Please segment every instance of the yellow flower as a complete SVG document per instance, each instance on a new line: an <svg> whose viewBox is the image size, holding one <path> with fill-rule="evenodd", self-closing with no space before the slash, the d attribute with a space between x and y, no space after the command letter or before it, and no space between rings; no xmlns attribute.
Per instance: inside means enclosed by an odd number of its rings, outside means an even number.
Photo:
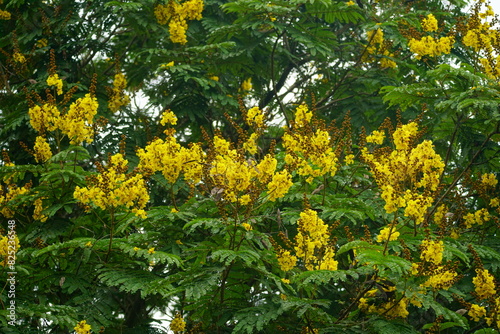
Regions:
<svg viewBox="0 0 500 334"><path fill-rule="evenodd" d="M160 121L160 124L163 125L167 124L176 125L178 120L175 114L169 109L167 109L162 115L162 117Z"/></svg>
<svg viewBox="0 0 500 334"><path fill-rule="evenodd" d="M286 284L290 284L290 280L285 278L282 278L281 281Z"/></svg>
<svg viewBox="0 0 500 334"><path fill-rule="evenodd" d="M46 38L41 38L43 39L39 39L36 43L36 45L38 48L42 48L47 46L48 44L48 42Z"/></svg>
<svg viewBox="0 0 500 334"><path fill-rule="evenodd" d="M429 32L437 31L438 29L438 23L436 19L433 14L428 14L427 17L422 20L422 26L424 30L424 31Z"/></svg>
<svg viewBox="0 0 500 334"><path fill-rule="evenodd" d="M388 240L391 241L397 240L398 236L399 238L400 233L396 231L395 227L384 227L380 232L380 233L377 237L377 242L383 242Z"/></svg>
<svg viewBox="0 0 500 334"><path fill-rule="evenodd" d="M146 214L143 209L149 200L149 195L143 175L139 173L126 173L128 161L124 159L122 153L118 153L111 157L109 166L91 179L90 178L87 187L76 187L73 195L76 200L87 205L92 204L104 210L108 208L123 206L132 210L138 217L145 218Z"/></svg>
<svg viewBox="0 0 500 334"><path fill-rule="evenodd" d="M139 247L135 247L132 249L136 252L140 250L140 248Z"/></svg>
<svg viewBox="0 0 500 334"><path fill-rule="evenodd" d="M419 265L416 263L412 263L411 271L411 275L412 275L416 276L419 272Z"/></svg>
<svg viewBox="0 0 500 334"><path fill-rule="evenodd" d="M495 187L498 183L498 181L493 173L485 173L487 174L483 174L482 177L481 181L483 185L491 187Z"/></svg>
<svg viewBox="0 0 500 334"><path fill-rule="evenodd" d="M37 198L34 202L33 204L35 208L34 209L33 216L32 216L34 220L39 220L37 221L45 222L48 218L46 215L42 214L43 208L43 198Z"/></svg>
<svg viewBox="0 0 500 334"><path fill-rule="evenodd" d="M16 245L12 245L12 239L7 236L8 235L2 237L0 234L0 255L4 259L0 262L0 266L1 265L5 267L8 265L12 265L12 262L9 261L9 259L12 255L12 251L13 251L17 252L21 246L17 235L15 235L14 240L14 244Z"/></svg>
<svg viewBox="0 0 500 334"><path fill-rule="evenodd" d="M37 136L35 142L34 149L35 161L40 162L44 163L52 157L52 152L50 146L46 140L45 137L41 136Z"/></svg>
<svg viewBox="0 0 500 334"><path fill-rule="evenodd" d="M355 2L351 0L345 3L347 4L345 5L350 6L355 5Z"/></svg>
<svg viewBox="0 0 500 334"><path fill-rule="evenodd" d="M11 13L7 11L1 10L0 11L0 20L10 20L11 18Z"/></svg>
<svg viewBox="0 0 500 334"><path fill-rule="evenodd" d="M244 227L246 231L251 231L253 229L252 225L251 225L247 223L241 223L242 227Z"/></svg>
<svg viewBox="0 0 500 334"><path fill-rule="evenodd" d="M252 80L253 79L249 78L245 80L244 80L241 85L241 90L244 91L248 91L252 90Z"/></svg>
<svg viewBox="0 0 500 334"><path fill-rule="evenodd" d="M177 18L175 18L170 20L169 24L169 28L170 38L173 43L184 44L188 43L187 42L187 38L186 33L188 26L186 20Z"/></svg>
<svg viewBox="0 0 500 334"><path fill-rule="evenodd" d="M472 279L473 283L475 287L475 291L479 299L488 299L488 298L496 295L496 287L495 283L494 278L487 269L476 269L477 276Z"/></svg>
<svg viewBox="0 0 500 334"><path fill-rule="evenodd" d="M91 245L93 245L91 241L89 241L85 244L86 245L84 246L89 248L93 246Z"/></svg>
<svg viewBox="0 0 500 334"><path fill-rule="evenodd" d="M278 263L281 269L281 270L286 271L292 270L295 266L298 258L290 254L290 251L282 251L277 254Z"/></svg>
<svg viewBox="0 0 500 334"><path fill-rule="evenodd" d="M155 254L155 248L153 247L149 249L148 248L148 253L151 254Z"/></svg>
<svg viewBox="0 0 500 334"><path fill-rule="evenodd" d="M57 90L57 94L60 95L62 94L63 81L59 78L58 74L53 74L49 76L46 81L48 86L55 86Z"/></svg>
<svg viewBox="0 0 500 334"><path fill-rule="evenodd" d="M249 205L247 204L251 203L251 199L250 195L246 194L242 196L238 199L238 202L242 205Z"/></svg>
<svg viewBox="0 0 500 334"><path fill-rule="evenodd" d="M383 31L379 28L376 30L372 30L367 32L367 38L370 43L370 45L377 44L383 44L384 40L384 35Z"/></svg>
<svg viewBox="0 0 500 334"><path fill-rule="evenodd" d="M219 77L217 76L210 76L209 79L215 81L219 82L217 81L219 81Z"/></svg>
<svg viewBox="0 0 500 334"><path fill-rule="evenodd" d="M178 213L179 212L176 208L172 208L170 212L173 213Z"/></svg>
<svg viewBox="0 0 500 334"><path fill-rule="evenodd" d="M91 326L86 323L86 320L81 320L74 328L75 332L78 334L90 334Z"/></svg>
<svg viewBox="0 0 500 334"><path fill-rule="evenodd" d="M372 134L366 137L366 142L370 143L374 143L378 145L381 145L383 142L385 137L385 133L384 131L380 131L376 130L372 132Z"/></svg>
<svg viewBox="0 0 500 334"><path fill-rule="evenodd" d="M245 120L248 125L251 126L255 124L258 127L262 128L264 125L264 116L262 111L256 106L257 107L253 107L248 110L245 116Z"/></svg>
<svg viewBox="0 0 500 334"><path fill-rule="evenodd" d="M476 304L472 304L469 310L468 314L474 321L479 322L482 317L483 319L486 315L486 309L482 306L480 306Z"/></svg>
<svg viewBox="0 0 500 334"><path fill-rule="evenodd" d="M311 111L309 111L308 107L306 104L302 104L296 108L295 115L295 123L297 126L302 127L310 123L312 116L313 115Z"/></svg>
<svg viewBox="0 0 500 334"><path fill-rule="evenodd" d="M22 64L26 62L26 59L22 53L17 52L13 54L13 60L18 63L20 63Z"/></svg>
<svg viewBox="0 0 500 334"><path fill-rule="evenodd" d="M167 6L160 4L158 4L154 9L154 14L156 18L158 23L162 25L165 25L168 21L170 17L170 14Z"/></svg>
<svg viewBox="0 0 500 334"><path fill-rule="evenodd" d="M448 290L454 283L458 273L448 270L443 270L442 267L439 267L432 276L429 277L427 281L423 283L423 287L430 287L436 289L441 289Z"/></svg>
<svg viewBox="0 0 500 334"><path fill-rule="evenodd" d="M243 149L249 153L253 155L257 153L258 151L258 147L257 143L258 135L257 133L252 133L248 139L248 140L243 143Z"/></svg>
<svg viewBox="0 0 500 334"><path fill-rule="evenodd" d="M70 143L74 145L78 145L85 141L90 144L93 140L94 131L93 124L93 119L97 112L98 106L97 99L89 94L86 94L85 97L77 99L74 103L71 104L66 114L58 119L57 126L63 134L67 135L70 140Z"/></svg>
<svg viewBox="0 0 500 334"><path fill-rule="evenodd" d="M288 192L290 188L293 184L291 176L286 169L282 171L277 173L273 175L271 182L267 185L269 196L269 201L274 201L278 198L282 198Z"/></svg>
<svg viewBox="0 0 500 334"><path fill-rule="evenodd" d="M427 239L424 239L421 244L421 249L422 249L420 257L423 260L427 262L431 262L437 265L439 265L442 261L444 248L443 241L435 241Z"/></svg>
<svg viewBox="0 0 500 334"><path fill-rule="evenodd" d="M464 216L465 223L467 228L471 228L473 225L478 224L476 225L481 225L485 222L490 221L491 217L487 209L485 208L484 208L479 210L474 213L469 213Z"/></svg>
<svg viewBox="0 0 500 334"><path fill-rule="evenodd" d="M113 83L113 87L109 96L108 108L113 112L117 111L122 107L128 105L130 102L130 98L124 91L127 85L127 81L125 75L121 73L117 73L114 77Z"/></svg>

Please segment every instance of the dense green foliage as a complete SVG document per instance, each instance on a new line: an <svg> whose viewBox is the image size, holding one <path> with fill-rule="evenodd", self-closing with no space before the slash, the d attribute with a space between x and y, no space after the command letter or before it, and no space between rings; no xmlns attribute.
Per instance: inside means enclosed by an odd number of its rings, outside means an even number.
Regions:
<svg viewBox="0 0 500 334"><path fill-rule="evenodd" d="M83 319L95 333L260 333L492 333L500 329L500 218L500 144L500 33L485 22L496 21L485 2L477 1L467 13L465 0L368 1L306 0L215 0L197 1L11 1L0 1L0 144L3 154L0 175L0 281L5 284L0 297L0 332L5 333L86 333ZM9 245L17 249L15 263L9 263ZM162 313L171 325L155 320ZM187 27L186 42L182 42L182 27Z"/></svg>

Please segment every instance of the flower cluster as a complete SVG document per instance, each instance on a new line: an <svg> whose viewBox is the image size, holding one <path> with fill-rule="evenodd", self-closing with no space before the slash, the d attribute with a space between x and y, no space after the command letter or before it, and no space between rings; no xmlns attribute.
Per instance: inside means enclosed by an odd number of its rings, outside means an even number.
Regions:
<svg viewBox="0 0 500 334"><path fill-rule="evenodd" d="M166 124L175 125L177 124L177 116L170 110L166 110L162 115L160 122L161 125L165 126Z"/></svg>
<svg viewBox="0 0 500 334"><path fill-rule="evenodd" d="M90 334L91 332L91 326L85 322L87 321L86 320L82 320L74 327L74 331L78 334Z"/></svg>
<svg viewBox="0 0 500 334"><path fill-rule="evenodd" d="M37 136L35 142L34 148L34 152L35 160L38 162L44 163L52 157L52 152L50 146L45 137L41 136Z"/></svg>
<svg viewBox="0 0 500 334"><path fill-rule="evenodd" d="M435 18L433 14L428 14L426 18L422 19L421 23L424 31L429 32L434 32L438 30L438 22L436 18Z"/></svg>
<svg viewBox="0 0 500 334"><path fill-rule="evenodd" d="M453 286L456 281L458 274L454 271L445 269L442 265L433 270L430 276L421 286L432 288L436 290L447 290Z"/></svg>
<svg viewBox="0 0 500 334"><path fill-rule="evenodd" d="M174 318L171 322L170 325L170 329L175 332L181 332L185 330L186 324L180 313L176 313L175 317Z"/></svg>
<svg viewBox="0 0 500 334"><path fill-rule="evenodd" d="M264 122L264 116L263 112L258 108L260 107L253 107L248 110L244 116L246 122L249 126L253 126L254 125L259 128L263 128L265 123Z"/></svg>
<svg viewBox="0 0 500 334"><path fill-rule="evenodd" d="M13 55L13 60L18 63L23 64L26 62L26 58L25 57L22 53L18 52L15 52Z"/></svg>
<svg viewBox="0 0 500 334"><path fill-rule="evenodd" d="M277 257L278 263L281 269L282 270L286 272L292 270L296 265L297 261L297 257L291 254L290 251L286 250L280 250L276 253Z"/></svg>
<svg viewBox="0 0 500 334"><path fill-rule="evenodd" d="M33 219L41 222L45 222L48 218L47 216L42 213L43 209L43 199L45 198L37 198L33 203L34 206Z"/></svg>
<svg viewBox="0 0 500 334"><path fill-rule="evenodd" d="M202 176L203 166L205 156L199 144L193 144L188 148L182 147L171 132L166 139L156 138L144 148L138 149L136 153L139 158L139 163L138 168L147 174L151 174L160 171L169 183L175 183L182 172L186 181L191 184L195 184L199 182ZM167 112L167 116L163 118L164 124L168 122L173 122L173 118Z"/></svg>
<svg viewBox="0 0 500 334"><path fill-rule="evenodd" d="M437 241L426 239L424 239L421 244L421 253L420 258L425 261L433 263L437 265L441 264L443 258L443 254L444 248L443 241Z"/></svg>
<svg viewBox="0 0 500 334"><path fill-rule="evenodd" d="M311 184L315 177L323 176L327 174L334 176L337 171L338 157L332 147L331 138L327 130L319 127L315 130L311 120L312 114L308 109L306 105L301 105L296 109L294 127L287 130L283 137L283 145L286 150L285 162L300 175L306 177L306 181Z"/></svg>
<svg viewBox="0 0 500 334"><path fill-rule="evenodd" d="M216 135L213 139L213 155L210 165L209 175L215 187L223 192L223 199L232 202L237 202L244 204L248 202L248 194L252 185L258 180L262 185L268 183L271 178L275 177L275 171L277 164L276 159L270 155L266 155L262 161L258 163L254 160L245 160L243 155L235 149L230 148L230 143L220 136ZM280 182L276 179L276 186ZM283 194L284 195L288 189L286 189ZM273 196L276 194L269 194Z"/></svg>
<svg viewBox="0 0 500 334"><path fill-rule="evenodd" d="M491 217L487 209L483 208L479 210L478 210L474 213L469 213L464 216L464 218L465 224L467 228L471 228L474 225L481 225L485 222L490 221Z"/></svg>
<svg viewBox="0 0 500 334"><path fill-rule="evenodd" d="M241 87L240 86L241 91L246 92L252 90L253 85L252 84L252 78L247 78L242 82Z"/></svg>
<svg viewBox="0 0 500 334"><path fill-rule="evenodd" d="M170 38L173 43L186 44L187 42L186 32L188 27L187 20L201 20L204 4L202 0L188 0L183 2L179 2L172 0L170 0L167 5L158 4L154 9L154 13L158 23L162 25L169 24L169 28Z"/></svg>
<svg viewBox="0 0 500 334"><path fill-rule="evenodd" d="M9 239L9 236L1 236L0 234L0 258L3 258L1 262L0 263L3 267L6 267L9 263L9 255L12 255L11 250L15 250L16 253L19 250L20 246L19 240L17 234L13 239ZM14 240L14 245L12 245L12 241L10 240Z"/></svg>
<svg viewBox="0 0 500 334"><path fill-rule="evenodd" d="M317 216L317 212L311 209L305 209L300 215L298 222L298 233L295 238L294 247L295 255L291 255L290 251L278 250L277 254L278 262L283 271L291 270L299 259L307 270L337 270L338 262L334 259L335 255L335 250L334 245L330 244L330 234L328 225L324 223L322 219Z"/></svg>
<svg viewBox="0 0 500 334"><path fill-rule="evenodd" d="M450 53L455 40L453 36L438 37L432 34L421 37L420 39L415 38L411 38L408 43L409 48L412 53L416 54L415 58L420 59L424 56L434 57ZM429 33L438 31L438 23L433 14L429 14L426 18L422 19L421 24L424 31Z"/></svg>
<svg viewBox="0 0 500 334"><path fill-rule="evenodd" d="M384 40L384 35L383 30L379 28L375 30L371 30L367 32L367 39L369 44L366 46L366 50L362 57L363 61L367 63L378 62L381 68L396 68L397 66L396 62L390 58L394 58L394 54L388 50L389 43Z"/></svg>
<svg viewBox="0 0 500 334"><path fill-rule="evenodd" d="M59 78L58 74L52 74L51 76L50 74L46 81L48 86L55 86L57 94L60 95L61 95L63 91L62 92L63 83L62 79Z"/></svg>
<svg viewBox="0 0 500 334"><path fill-rule="evenodd" d="M476 1L476 3L473 7L473 13L469 19L465 28L462 39L464 45L472 48L476 53L480 55L479 61L483 68L485 73L491 78L496 79L500 78L500 57L496 51L500 46L500 31L492 26L492 23L488 22L488 18L493 18L494 20L495 14L491 6L487 5L485 10L482 12L482 6L484 1Z"/></svg>
<svg viewBox="0 0 500 334"><path fill-rule="evenodd" d="M15 214L14 209L8 206L16 206L15 202L16 198L29 192L32 184L28 184L24 186L20 187L10 182L10 180L6 180L6 185L0 188L0 212L4 217L8 218L12 218Z"/></svg>
<svg viewBox="0 0 500 334"><path fill-rule="evenodd" d="M476 304L472 304L469 309L468 314L473 320L477 322L479 321L486 316L486 311L485 307Z"/></svg>
<svg viewBox="0 0 500 334"><path fill-rule="evenodd" d="M114 78L113 83L113 87L110 92L109 97L108 107L112 112L116 112L118 110L122 107L128 105L130 102L130 98L124 91L127 85L127 81L125 75L121 73L117 73Z"/></svg>
<svg viewBox="0 0 500 334"><path fill-rule="evenodd" d="M366 146L362 150L362 156L369 165L377 183L382 191L381 196L386 203L384 207L388 214L395 212L400 208L405 208L404 216L411 218L417 223L421 223L427 210L432 204L434 200L430 193L437 189L441 175L444 169L444 164L440 156L435 152L431 141L425 140L414 147L414 142L418 135L418 125L414 122L401 126L393 133L392 137L395 148L391 151L384 149L380 149L371 154ZM383 135L380 131L372 135L371 141L378 143L383 141Z"/></svg>
<svg viewBox="0 0 500 334"><path fill-rule="evenodd" d="M397 232L395 227L394 226L390 226L382 229L377 237L377 242L394 241L395 239L396 241L400 234L400 232Z"/></svg>
<svg viewBox="0 0 500 334"><path fill-rule="evenodd" d="M479 299L487 299L491 297L496 295L496 288L494 277L490 274L488 270L484 269L476 269L476 276L472 280L475 287L475 291Z"/></svg>
<svg viewBox="0 0 500 334"><path fill-rule="evenodd" d="M73 195L75 199L83 204L88 205L92 204L104 210L110 208L115 208L120 206L124 206L132 210L137 216L144 218L147 216L143 209L149 200L149 196L143 175L139 173L126 174L128 161L124 159L123 154L119 153L110 157L109 162L109 166L105 169L101 167L99 174L89 179L86 187L76 187Z"/></svg>
<svg viewBox="0 0 500 334"><path fill-rule="evenodd" d="M385 302L377 302L380 298L379 294L395 293L395 286L388 286L382 285L377 289L373 289L366 292L363 297L359 299L358 307L362 312L378 314L385 316L387 318L406 318L409 314L407 308L410 301L405 297L397 298L393 297Z"/></svg>
<svg viewBox="0 0 500 334"><path fill-rule="evenodd" d="M35 130L43 134L47 131L52 131L59 130L70 138L71 144L79 144L85 141L90 144L93 139L94 131L92 126L94 116L96 115L98 106L97 99L89 94L86 94L85 97L78 99L72 103L65 114L61 114L57 106L51 103L46 103L41 106L35 105L29 109L30 123Z"/></svg>
<svg viewBox="0 0 500 334"><path fill-rule="evenodd" d="M498 183L498 181L495 175L496 174L490 173L484 173L481 178L481 182L484 186L489 187L495 187Z"/></svg>
<svg viewBox="0 0 500 334"><path fill-rule="evenodd" d="M11 18L11 13L7 11L1 10L0 11L0 20L10 20Z"/></svg>

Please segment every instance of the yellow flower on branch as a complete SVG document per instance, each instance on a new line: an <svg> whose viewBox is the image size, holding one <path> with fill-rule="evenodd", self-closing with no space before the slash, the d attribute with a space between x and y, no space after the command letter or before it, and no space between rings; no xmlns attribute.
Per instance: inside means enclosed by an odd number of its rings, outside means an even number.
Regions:
<svg viewBox="0 0 500 334"><path fill-rule="evenodd" d="M491 297L496 295L497 291L496 290L496 286L495 281L493 275L491 275L487 269L476 269L476 277L473 278L472 281L475 287L475 291L479 299L487 299Z"/></svg>
<svg viewBox="0 0 500 334"><path fill-rule="evenodd" d="M91 326L85 322L87 321L85 320L81 320L74 328L75 332L78 334L90 334L91 328Z"/></svg>
<svg viewBox="0 0 500 334"><path fill-rule="evenodd" d="M442 240L438 241L428 240L430 239L424 239L421 244L421 253L420 258L427 262L431 262L437 265L441 264L443 256L444 246Z"/></svg>
<svg viewBox="0 0 500 334"><path fill-rule="evenodd" d="M177 116L169 109L167 109L162 115L160 122L161 125L167 125L165 124L176 125L177 123Z"/></svg>
<svg viewBox="0 0 500 334"><path fill-rule="evenodd" d="M170 325L170 329L175 332L180 332L184 331L186 326L186 322L183 319L180 313L177 313L174 318L171 322Z"/></svg>
<svg viewBox="0 0 500 334"><path fill-rule="evenodd" d="M87 187L76 187L73 195L76 200L86 205L92 204L104 210L112 207L114 208L122 206L132 210L138 216L144 218L146 213L142 210L149 200L149 196L145 181L141 173L136 173L126 174L128 161L123 158L122 154L118 153L111 157L110 164L106 169L102 168L101 172L97 175L89 179Z"/></svg>
<svg viewBox="0 0 500 334"><path fill-rule="evenodd" d="M380 131L376 130L372 132L372 134L366 137L366 142L369 143L374 143L378 145L381 145L383 142L385 138L385 133L384 131Z"/></svg>
<svg viewBox="0 0 500 334"><path fill-rule="evenodd" d="M249 79L244 80L241 85L241 90L245 92L248 91L252 90L252 78L247 78Z"/></svg>
<svg viewBox="0 0 500 334"><path fill-rule="evenodd" d="M52 74L51 76L50 74L46 81L48 86L55 86L56 90L58 95L61 95L63 91L62 92L63 83L62 79L59 78L58 74Z"/></svg>
<svg viewBox="0 0 500 334"><path fill-rule="evenodd" d="M382 229L377 237L377 242L383 242L388 240L391 241L397 240L400 234L400 232L397 232L395 227L394 226L390 226Z"/></svg>
<svg viewBox="0 0 500 334"><path fill-rule="evenodd" d="M487 174L483 174L481 180L482 184L488 187L494 187L498 184L498 180L496 178L495 174L491 173L485 173Z"/></svg>
<svg viewBox="0 0 500 334"><path fill-rule="evenodd" d="M476 304L472 304L470 307L468 314L474 321L478 322L483 318L486 316L486 311L485 307Z"/></svg>
<svg viewBox="0 0 500 334"><path fill-rule="evenodd" d="M118 111L122 107L130 104L130 98L124 91L127 85L127 81L125 75L122 73L117 73L114 77L113 83L113 87L110 92L108 104L108 108L113 112Z"/></svg>
<svg viewBox="0 0 500 334"><path fill-rule="evenodd" d="M0 11L0 20L10 20L11 18L11 13L7 11L1 10Z"/></svg>
<svg viewBox="0 0 500 334"><path fill-rule="evenodd" d="M428 14L426 18L422 19L422 26L425 32L433 32L438 30L438 22L434 16L433 14Z"/></svg>
<svg viewBox="0 0 500 334"><path fill-rule="evenodd" d="M16 264L15 263L15 259L13 262L12 255L13 250L16 254L21 247L17 233L13 238L9 235L10 236L0 236L0 258L4 258L0 263L4 267Z"/></svg>
<svg viewBox="0 0 500 334"><path fill-rule="evenodd" d="M46 138L42 136L37 136L36 139L34 147L34 152L36 162L40 162L44 163L52 157L52 152L50 146L46 140Z"/></svg>
<svg viewBox="0 0 500 334"><path fill-rule="evenodd" d="M26 58L25 57L22 53L18 52L15 52L12 57L15 62L23 64L26 62Z"/></svg>

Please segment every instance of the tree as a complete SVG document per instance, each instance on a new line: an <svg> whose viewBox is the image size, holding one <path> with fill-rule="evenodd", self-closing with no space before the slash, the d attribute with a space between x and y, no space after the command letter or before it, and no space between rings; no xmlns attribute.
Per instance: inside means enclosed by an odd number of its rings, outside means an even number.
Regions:
<svg viewBox="0 0 500 334"><path fill-rule="evenodd" d="M168 1L50 2L13 1L1 5L0 140L3 156L0 193L2 277L4 284L0 322L5 333L164 333L168 330L154 319L159 311L171 317L170 331L192 333L416 333L420 332L493 333L500 328L499 266L499 132L500 33L491 23L496 21L487 1L477 1L467 13L465 1L350 1L318 0L268 1L244 0L232 1Z"/></svg>

